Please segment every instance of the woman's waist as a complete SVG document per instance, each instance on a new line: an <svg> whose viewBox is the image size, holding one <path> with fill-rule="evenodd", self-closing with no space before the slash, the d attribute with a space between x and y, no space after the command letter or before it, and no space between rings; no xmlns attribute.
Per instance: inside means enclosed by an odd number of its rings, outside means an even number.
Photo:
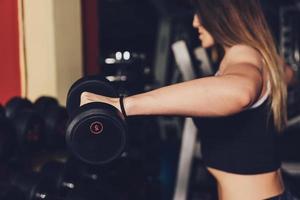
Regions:
<svg viewBox="0 0 300 200"><path fill-rule="evenodd" d="M236 200L234 199L241 200L239 199L248 200L260 200L269 198L280 194L284 191L284 187L282 179L280 170L279 169L275 171L260 174L248 175L243 175L226 172L216 169L207 166L208 171L214 176L217 181L218 188L219 200Z"/></svg>

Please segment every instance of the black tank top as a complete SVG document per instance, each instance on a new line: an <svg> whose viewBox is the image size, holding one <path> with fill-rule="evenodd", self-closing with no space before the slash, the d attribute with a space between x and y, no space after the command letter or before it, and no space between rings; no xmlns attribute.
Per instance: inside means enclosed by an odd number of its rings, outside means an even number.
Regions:
<svg viewBox="0 0 300 200"><path fill-rule="evenodd" d="M201 143L202 152L204 163L209 167L232 173L241 174L256 174L270 172L279 168L281 164L279 154L278 139L279 135L274 126L273 119L271 112L269 101L265 101L263 104L256 108L246 110L240 113L231 116L214 118L194 118L194 122L199 130L199 135Z"/></svg>

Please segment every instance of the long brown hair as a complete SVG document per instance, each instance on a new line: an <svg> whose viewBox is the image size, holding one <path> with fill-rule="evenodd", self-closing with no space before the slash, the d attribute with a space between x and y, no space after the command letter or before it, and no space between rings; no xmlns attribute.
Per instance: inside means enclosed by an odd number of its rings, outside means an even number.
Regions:
<svg viewBox="0 0 300 200"><path fill-rule="evenodd" d="M274 41L267 24L259 2L259 0L192 0L194 7L195 7L197 16L201 19L203 25L213 37L215 39L216 43L224 47L230 47L237 44L244 44L252 47L259 51L262 56L266 66L271 86L271 105L274 122L277 130L282 131L286 123L286 85L283 79L283 68L279 63L276 47Z"/></svg>

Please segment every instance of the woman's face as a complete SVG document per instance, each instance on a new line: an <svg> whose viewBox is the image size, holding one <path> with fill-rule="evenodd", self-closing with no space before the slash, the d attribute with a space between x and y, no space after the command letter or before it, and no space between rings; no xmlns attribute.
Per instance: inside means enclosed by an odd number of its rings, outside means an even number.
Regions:
<svg viewBox="0 0 300 200"><path fill-rule="evenodd" d="M193 27L197 29L199 34L199 39L200 39L202 43L202 47L204 48L208 48L213 46L215 43L214 39L210 33L203 27L201 21L197 15L195 13L193 21Z"/></svg>

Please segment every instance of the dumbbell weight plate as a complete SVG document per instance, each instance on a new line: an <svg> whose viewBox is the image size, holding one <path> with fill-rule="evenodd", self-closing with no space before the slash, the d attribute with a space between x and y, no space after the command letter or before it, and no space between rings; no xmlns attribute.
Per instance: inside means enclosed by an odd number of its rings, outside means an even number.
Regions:
<svg viewBox="0 0 300 200"><path fill-rule="evenodd" d="M35 101L34 106L35 110L43 117L45 124L44 137L45 135L45 141L47 148L51 149L64 148L65 146L64 140L65 136L65 132L66 124L68 117L67 112L65 108L60 106L57 100L53 97L45 96L41 96L43 97L40 97Z"/></svg>
<svg viewBox="0 0 300 200"><path fill-rule="evenodd" d="M46 96L41 96L43 97L40 97L35 101L34 106L35 110L42 114L42 113L46 113L54 107L55 107L59 105L57 100L55 98Z"/></svg>
<svg viewBox="0 0 300 200"><path fill-rule="evenodd" d="M44 122L40 116L35 112L28 110L24 110L13 119L13 123L15 127L18 145L20 150L24 153L35 152L41 149L44 138L43 132L44 126Z"/></svg>
<svg viewBox="0 0 300 200"><path fill-rule="evenodd" d="M53 149L60 148L64 148L65 146L65 141L66 125L68 117L68 116L67 112L65 108L60 106L57 106L50 110L45 118L45 126L46 128L45 133L45 137L46 145L50 148L55 148Z"/></svg>
<svg viewBox="0 0 300 200"><path fill-rule="evenodd" d="M15 186L21 190L25 195L27 200L45 199L49 199L48 196L55 193L55 189L51 183L51 179L50 181L47 177L44 177L39 174L35 172L27 172L23 173L18 172L14 174L13 174L11 178L10 179L10 185Z"/></svg>
<svg viewBox="0 0 300 200"><path fill-rule="evenodd" d="M81 113L75 117L68 126L66 134L67 142L73 153L81 160L87 163L92 164L102 164L107 163L113 160L119 156L123 151L125 147L126 141L126 134L125 132L126 128L124 123L122 123L122 117L117 114L119 114L117 109L113 107L106 104L98 103L89 103L79 108L77 111ZM99 109L94 108L100 105L99 104L107 109Z"/></svg>
<svg viewBox="0 0 300 200"><path fill-rule="evenodd" d="M38 151L41 146L41 142L43 139L42 131L44 127L44 123L41 117L37 113L33 111L33 105L28 99L24 99L20 97L14 97L8 101L5 107L6 115L11 121L15 131L18 147L20 153L26 153Z"/></svg>
<svg viewBox="0 0 300 200"><path fill-rule="evenodd" d="M5 110L3 106L1 104L0 107L0 119L6 118L5 117Z"/></svg>
<svg viewBox="0 0 300 200"><path fill-rule="evenodd" d="M111 97L118 97L118 95L111 84L108 80L101 76L88 76L83 78L82 78L75 82L71 87L68 93L66 106L68 114L71 115L80 105L80 97L82 92L87 91L93 93Z"/></svg>
<svg viewBox="0 0 300 200"><path fill-rule="evenodd" d="M10 123L6 118L2 118L1 120L0 118L0 163L5 161L9 160L15 152L16 141L16 137L15 136L14 131Z"/></svg>
<svg viewBox="0 0 300 200"><path fill-rule="evenodd" d="M86 163L93 164L102 164L107 163L115 159L124 151L126 142L126 126L122 115L119 110L112 106L107 104L98 102L94 103L90 103L80 107L80 96L82 92L86 91L106 96L117 97L117 95L110 83L104 78L94 76L90 77L86 77L75 82L72 86L68 94L67 103L67 110L70 114L70 119L67 127L66 136L66 140L69 147L75 156Z"/></svg>
<svg viewBox="0 0 300 200"><path fill-rule="evenodd" d="M0 200L24 200L26 199L24 195L17 187L8 185L0 184Z"/></svg>
<svg viewBox="0 0 300 200"><path fill-rule="evenodd" d="M5 108L6 116L10 119L14 118L15 115L21 110L28 109L32 109L33 105L32 104L28 99L24 99L20 97L15 97L11 99L6 103Z"/></svg>

